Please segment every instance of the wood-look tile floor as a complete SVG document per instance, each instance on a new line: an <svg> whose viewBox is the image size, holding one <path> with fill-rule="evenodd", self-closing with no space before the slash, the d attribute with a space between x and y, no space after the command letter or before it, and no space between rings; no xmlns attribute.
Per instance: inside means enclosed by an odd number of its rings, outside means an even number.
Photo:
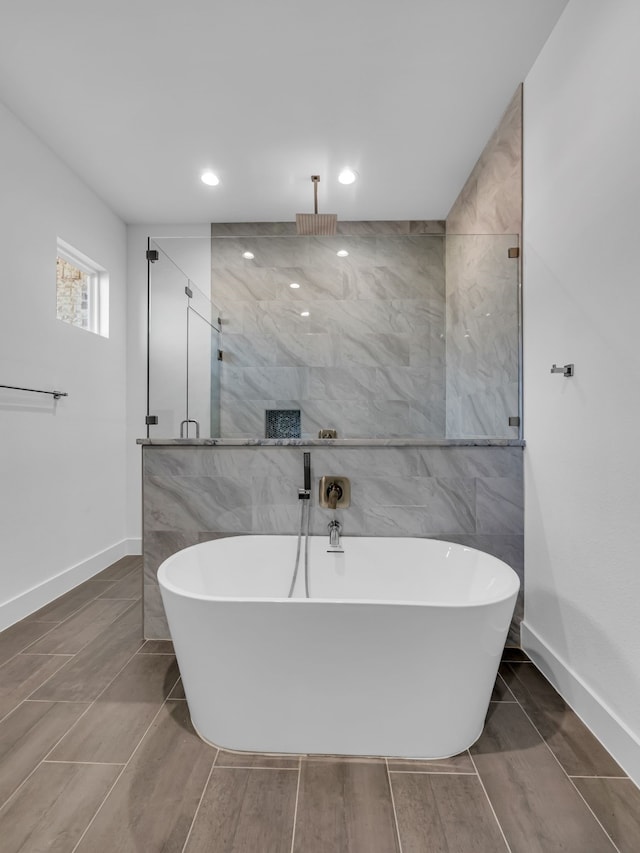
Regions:
<svg viewBox="0 0 640 853"><path fill-rule="evenodd" d="M4 853L182 853L555 853L640 852L640 792L521 651L505 652L482 737L469 751L448 760L415 762L398 760L240 754L208 747L193 733L171 642L141 640L141 558L127 557L0 635L0 850Z"/></svg>

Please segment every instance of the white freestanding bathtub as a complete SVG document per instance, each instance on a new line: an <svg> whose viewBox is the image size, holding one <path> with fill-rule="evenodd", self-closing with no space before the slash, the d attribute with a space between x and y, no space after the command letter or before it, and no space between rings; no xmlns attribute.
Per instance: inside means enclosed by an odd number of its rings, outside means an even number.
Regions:
<svg viewBox="0 0 640 853"><path fill-rule="evenodd" d="M297 536L257 535L219 539L189 547L168 558L158 569L158 579L194 728L205 741L233 750L439 758L459 753L475 742L481 732L519 588L519 578L508 565L490 555L452 543L418 538L342 538L343 554L327 552L328 537L309 537L310 598L305 598L303 555L292 599L287 598L295 562Z"/></svg>

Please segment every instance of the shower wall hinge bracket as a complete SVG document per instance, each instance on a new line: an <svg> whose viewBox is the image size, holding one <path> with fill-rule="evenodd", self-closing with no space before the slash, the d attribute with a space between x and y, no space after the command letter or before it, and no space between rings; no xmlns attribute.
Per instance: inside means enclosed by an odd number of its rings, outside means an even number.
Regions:
<svg viewBox="0 0 640 853"><path fill-rule="evenodd" d="M152 263L155 262L159 259L159 250L146 250L146 260Z"/></svg>
<svg viewBox="0 0 640 853"><path fill-rule="evenodd" d="M158 416L148 415L145 418L145 424L148 425L157 425L158 423Z"/></svg>
<svg viewBox="0 0 640 853"><path fill-rule="evenodd" d="M185 294L189 297L187 298L192 298L193 296L193 291L187 286L185 286Z"/></svg>
<svg viewBox="0 0 640 853"><path fill-rule="evenodd" d="M520 425L520 417L518 416L510 416L508 419L508 425L514 427L519 427Z"/></svg>
<svg viewBox="0 0 640 853"><path fill-rule="evenodd" d="M508 249L508 258L512 259L513 258L519 258L520 254L520 250L519 247L512 247Z"/></svg>
<svg viewBox="0 0 640 853"><path fill-rule="evenodd" d="M217 351L217 359L218 361L222 361L223 359L223 350L219 349Z"/></svg>

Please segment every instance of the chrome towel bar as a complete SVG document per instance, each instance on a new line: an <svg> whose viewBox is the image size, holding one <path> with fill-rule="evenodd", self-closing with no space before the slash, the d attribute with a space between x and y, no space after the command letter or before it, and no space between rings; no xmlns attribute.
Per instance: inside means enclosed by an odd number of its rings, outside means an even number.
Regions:
<svg viewBox="0 0 640 853"><path fill-rule="evenodd" d="M52 395L54 399L59 399L59 398L68 396L68 392L61 392L56 390L50 391L43 390L23 387L18 386L0 385L0 388L30 392L37 393L47 394Z"/></svg>

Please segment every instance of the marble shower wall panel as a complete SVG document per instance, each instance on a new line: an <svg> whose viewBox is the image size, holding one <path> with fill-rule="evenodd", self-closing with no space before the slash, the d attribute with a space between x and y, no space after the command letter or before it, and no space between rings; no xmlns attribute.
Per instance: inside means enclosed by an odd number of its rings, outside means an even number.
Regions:
<svg viewBox="0 0 640 853"><path fill-rule="evenodd" d="M522 219L522 86L518 86L498 126L487 143L447 217L446 234L520 234Z"/></svg>
<svg viewBox="0 0 640 853"><path fill-rule="evenodd" d="M506 560L522 576L523 542L522 447L482 447L410 446L406 447L324 446L147 446L143 447L145 600L145 637L158 639L169 637L155 576L161 561L181 548L216 537L241 534L297 534L300 516L298 489L302 484L304 450L311 453L312 480L311 533L326 536L328 521L337 515L347 536L414 536L446 539L479 548ZM344 475L351 479L352 507L336 512L317 507L318 479L324 475ZM517 643L523 603L521 597L509 641Z"/></svg>
<svg viewBox="0 0 640 853"><path fill-rule="evenodd" d="M443 222L341 223L348 235L337 237L298 237L283 223L212 224L213 245L212 252L212 297L221 310L224 359L221 366L221 436L227 438L254 438L263 436L265 408L301 409L302 437L316 437L321 427L336 428L340 437L445 436L445 323L444 226ZM336 256L342 247L350 253L345 259ZM253 252L253 259L243 258L245 250Z"/></svg>

